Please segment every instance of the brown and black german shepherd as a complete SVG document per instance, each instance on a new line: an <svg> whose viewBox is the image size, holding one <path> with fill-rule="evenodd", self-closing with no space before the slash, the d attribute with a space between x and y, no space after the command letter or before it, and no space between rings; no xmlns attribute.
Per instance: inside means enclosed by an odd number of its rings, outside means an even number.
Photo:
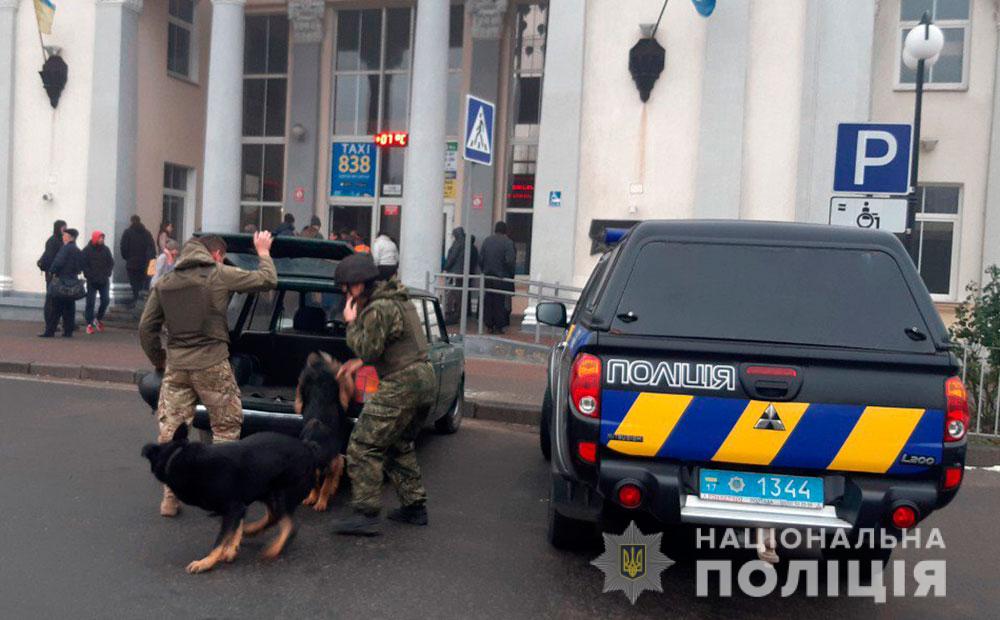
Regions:
<svg viewBox="0 0 1000 620"><path fill-rule="evenodd" d="M295 411L304 417L301 440L312 447L317 456L316 483L309 496L301 503L312 506L315 511L327 511L329 499L337 492L344 470L345 458L342 452L348 437L347 410L354 393L353 378L347 374L338 380L337 376L341 365L326 352L311 353L300 375L296 392Z"/></svg>

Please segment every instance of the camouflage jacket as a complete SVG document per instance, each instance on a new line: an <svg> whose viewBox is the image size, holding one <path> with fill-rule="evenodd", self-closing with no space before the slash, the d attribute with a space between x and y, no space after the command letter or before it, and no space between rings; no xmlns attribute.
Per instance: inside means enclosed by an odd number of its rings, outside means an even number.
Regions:
<svg viewBox="0 0 1000 620"><path fill-rule="evenodd" d="M368 303L353 322L348 326L347 343L354 353L366 363L374 366L380 377L385 377L415 363L428 360L428 342L420 319L405 287L396 280L379 283Z"/></svg>

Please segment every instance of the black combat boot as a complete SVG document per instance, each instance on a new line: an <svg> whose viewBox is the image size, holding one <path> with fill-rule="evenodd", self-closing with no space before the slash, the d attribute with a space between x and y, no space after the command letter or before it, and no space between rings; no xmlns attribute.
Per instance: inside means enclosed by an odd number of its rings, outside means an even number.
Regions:
<svg viewBox="0 0 1000 620"><path fill-rule="evenodd" d="M390 512L387 517L391 520L407 524L424 526L428 525L428 514L424 502L410 505L403 506Z"/></svg>
<svg viewBox="0 0 1000 620"><path fill-rule="evenodd" d="M334 533L342 535L367 536L376 536L381 534L381 515L377 512L369 513L356 511L351 515L337 521L334 526Z"/></svg>

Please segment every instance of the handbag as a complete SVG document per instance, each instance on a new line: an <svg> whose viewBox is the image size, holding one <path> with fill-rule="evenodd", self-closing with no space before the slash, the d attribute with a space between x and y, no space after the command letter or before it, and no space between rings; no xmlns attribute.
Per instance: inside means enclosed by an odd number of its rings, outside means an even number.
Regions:
<svg viewBox="0 0 1000 620"><path fill-rule="evenodd" d="M146 275L150 277L154 276L156 273L156 258L150 259L147 265L146 271Z"/></svg>
<svg viewBox="0 0 1000 620"><path fill-rule="evenodd" d="M48 291L51 296L56 299L69 299L75 301L86 297L86 289L83 280L78 278L70 281L57 277L52 279L48 286Z"/></svg>

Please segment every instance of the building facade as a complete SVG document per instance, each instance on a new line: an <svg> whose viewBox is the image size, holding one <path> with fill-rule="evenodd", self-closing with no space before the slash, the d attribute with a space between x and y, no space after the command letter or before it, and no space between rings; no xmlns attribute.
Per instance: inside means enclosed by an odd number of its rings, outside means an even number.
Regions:
<svg viewBox="0 0 1000 620"><path fill-rule="evenodd" d="M0 85L0 145L0 293L38 293L44 286L35 264L54 219L65 219L86 234L99 229L116 241L135 212L151 227L170 220L183 239L193 232L273 228L289 212L300 229L318 215L326 234L353 229L368 241L381 230L400 241L404 281L420 285L439 266L453 226L462 225L481 241L499 219L507 221L516 246L518 273L536 280L581 285L594 265L603 227L656 218L742 218L828 223L837 126L841 122L912 122L914 74L900 63L901 40L926 9L946 33L946 48L929 74L923 109L919 205L908 231L900 236L942 309L957 301L988 265L1000 262L1000 91L997 87L999 6L990 0L725 0L706 20L687 2L669 2L655 36L666 51L666 67L643 103L627 67L629 51L660 12L660 0L286 0L91 0L59 3L52 33L43 42L69 65L69 79L56 109L51 106L36 74L44 60L30 0L0 0ZM463 162L466 95L496 102L491 167ZM405 135L405 147L377 144L380 134L391 142Z"/></svg>

